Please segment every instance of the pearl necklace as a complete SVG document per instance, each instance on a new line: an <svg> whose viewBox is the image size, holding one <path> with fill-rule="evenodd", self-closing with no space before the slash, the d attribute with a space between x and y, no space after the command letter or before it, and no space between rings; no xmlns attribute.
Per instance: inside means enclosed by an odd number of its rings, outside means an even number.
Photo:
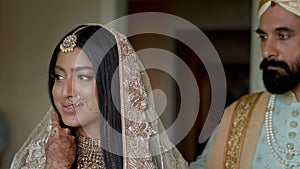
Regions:
<svg viewBox="0 0 300 169"><path fill-rule="evenodd" d="M280 146L277 141L274 133L272 128L273 124L272 116L273 114L275 101L276 95L273 94L270 98L269 103L268 103L265 117L265 121L267 138L267 143L272 154L276 159L279 162L285 166L285 167L290 168L300 166L300 162L294 162L288 161L284 159L279 155L277 151L278 151L288 156L300 155L300 151L296 151L291 148L292 149L288 149L288 150L281 147Z"/></svg>

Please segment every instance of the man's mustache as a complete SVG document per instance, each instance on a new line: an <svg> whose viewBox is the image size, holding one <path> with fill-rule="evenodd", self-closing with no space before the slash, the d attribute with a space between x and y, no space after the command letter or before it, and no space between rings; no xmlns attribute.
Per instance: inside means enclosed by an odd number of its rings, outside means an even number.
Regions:
<svg viewBox="0 0 300 169"><path fill-rule="evenodd" d="M270 66L275 67L279 67L283 69L288 73L291 73L291 71L287 63L283 61L278 61L271 59L273 60L269 60L266 58L264 58L260 64L260 69L263 70L268 70L266 69Z"/></svg>

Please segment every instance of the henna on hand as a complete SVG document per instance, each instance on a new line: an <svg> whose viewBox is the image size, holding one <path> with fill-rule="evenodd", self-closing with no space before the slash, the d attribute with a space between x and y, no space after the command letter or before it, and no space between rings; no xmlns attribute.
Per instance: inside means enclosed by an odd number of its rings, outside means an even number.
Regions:
<svg viewBox="0 0 300 169"><path fill-rule="evenodd" d="M66 128L62 128L60 127L58 118L57 113L53 111L51 116L52 124L51 134L46 145L46 164L45 168L48 169L59 169L70 168L72 165L75 159L76 153L76 148L75 137L71 134L70 129Z"/></svg>

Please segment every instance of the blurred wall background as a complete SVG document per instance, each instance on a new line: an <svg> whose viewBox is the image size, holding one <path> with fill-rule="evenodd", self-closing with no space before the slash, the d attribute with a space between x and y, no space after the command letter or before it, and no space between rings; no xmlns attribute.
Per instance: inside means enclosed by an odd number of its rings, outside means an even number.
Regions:
<svg viewBox="0 0 300 169"><path fill-rule="evenodd" d="M225 106L230 104L242 95L248 93L249 91L253 92L263 90L260 71L258 65L261 59L258 37L254 32L257 27L257 6L258 0L229 0L225 1L219 0L212 1L206 0L189 0L185 1L179 0L128 0L128 13L131 14L139 12L163 12L181 17L192 23L202 30L212 43L216 49L222 62L225 72L226 82L218 81L216 85L221 89L227 83L227 94ZM197 80L200 98L200 105L197 119L194 125L186 137L176 145L188 162L193 161L197 155L200 155L206 143L198 143L199 134L202 128L210 107L211 89L210 80L205 69L205 65L195 59L198 57L190 49L180 42L168 37L159 35L148 34L131 37L130 39L136 50L151 48L160 48L174 53L187 64L194 74ZM191 92L189 91L179 91L173 78L157 70L149 71L150 79L156 79L152 85L154 87L158 86L165 91L171 90L167 96L168 103L167 108L161 117L167 129L176 119L180 108L182 92ZM190 29L179 26L179 33L194 34ZM171 64L175 73L180 76L180 66ZM171 26L166 23L157 21L161 27L166 27ZM185 115L189 115L193 108L186 109ZM129 24L129 30L134 29L135 25ZM181 126L185 126L192 122L189 121ZM165 113L170 114L166 117ZM185 83L188 86L189 81Z"/></svg>
<svg viewBox="0 0 300 169"><path fill-rule="evenodd" d="M260 54L256 36L252 34L256 26L256 4L258 0L230 0L226 1L218 0L214 1L204 0L189 0L185 1L179 0L96 0L83 1L77 0L54 0L48 1L32 0L28 1L6 0L0 0L0 46L1 51L0 72L0 117L5 120L0 120L4 127L4 135L0 134L0 144L6 145L2 150L0 145L1 169L7 168L15 152L22 144L33 128L41 119L50 106L47 91L47 71L52 52L59 39L66 33L77 25L88 22L96 22L104 24L126 14L149 11L164 12L176 15L190 21L206 33L220 54L222 63L234 69L229 69L228 80L232 82L231 89L240 89L231 100L249 91L257 91L262 89L257 64L260 60ZM199 130L195 130L190 138L179 145L180 150L188 161L194 160L197 154L201 152L197 143ZM144 47L139 45L139 41L137 37L135 44L139 49ZM145 45L154 43L150 39ZM171 107L177 102L173 100ZM252 83L248 82L250 77ZM235 75L234 72L241 72Z"/></svg>

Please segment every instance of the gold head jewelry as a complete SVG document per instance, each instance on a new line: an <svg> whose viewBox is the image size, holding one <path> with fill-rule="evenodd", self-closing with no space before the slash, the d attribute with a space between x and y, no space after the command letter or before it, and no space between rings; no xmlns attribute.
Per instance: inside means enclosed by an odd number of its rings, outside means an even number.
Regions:
<svg viewBox="0 0 300 169"><path fill-rule="evenodd" d="M77 34L79 31L84 29L90 25L85 25L87 26L84 26L80 28L75 31L70 35L66 36L63 41L61 45L60 43L60 50L65 53L72 52L76 46L77 38L76 32Z"/></svg>
<svg viewBox="0 0 300 169"><path fill-rule="evenodd" d="M69 35L64 39L62 44L60 44L60 47L61 51L65 53L73 51L76 46L77 38L78 37L74 34L70 35Z"/></svg>

